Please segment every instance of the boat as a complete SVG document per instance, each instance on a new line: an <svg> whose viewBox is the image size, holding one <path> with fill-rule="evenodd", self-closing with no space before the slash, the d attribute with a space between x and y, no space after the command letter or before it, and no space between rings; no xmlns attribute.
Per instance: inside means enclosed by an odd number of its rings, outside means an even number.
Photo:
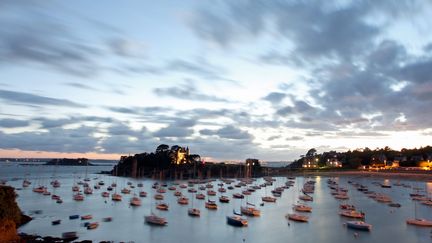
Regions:
<svg viewBox="0 0 432 243"><path fill-rule="evenodd" d="M89 223L87 227L88 230L95 229L99 226L99 223L97 222L91 222L93 223Z"/></svg>
<svg viewBox="0 0 432 243"><path fill-rule="evenodd" d="M194 188L189 188L188 191L190 193L195 193L198 191Z"/></svg>
<svg viewBox="0 0 432 243"><path fill-rule="evenodd" d="M156 205L156 208L160 210L167 211L169 209L169 205L165 203L160 203Z"/></svg>
<svg viewBox="0 0 432 243"><path fill-rule="evenodd" d="M342 204L338 207L340 207L340 209L349 210L355 210L355 206L354 205L346 204Z"/></svg>
<svg viewBox="0 0 432 243"><path fill-rule="evenodd" d="M62 235L62 240L64 240L66 242L70 242L75 240L79 238L78 237L77 232L63 232Z"/></svg>
<svg viewBox="0 0 432 243"><path fill-rule="evenodd" d="M301 204L297 204L293 206L293 208L295 211L304 212L312 212L312 207L305 205Z"/></svg>
<svg viewBox="0 0 432 243"><path fill-rule="evenodd" d="M178 198L177 202L179 203L177 204L186 205L189 203L189 199L185 197L181 197L179 198Z"/></svg>
<svg viewBox="0 0 432 243"><path fill-rule="evenodd" d="M291 220L299 222L308 222L308 218L307 216L293 213L291 214L287 214L285 217L289 220Z"/></svg>
<svg viewBox="0 0 432 243"><path fill-rule="evenodd" d="M397 203L389 203L388 206L393 207L401 207L401 204Z"/></svg>
<svg viewBox="0 0 432 243"><path fill-rule="evenodd" d="M170 190L176 190L176 187L175 186L171 186L167 189Z"/></svg>
<svg viewBox="0 0 432 243"><path fill-rule="evenodd" d="M147 192L143 191L140 191L139 196L142 197L146 197L147 196Z"/></svg>
<svg viewBox="0 0 432 243"><path fill-rule="evenodd" d="M93 193L93 190L89 187L85 187L84 191L85 192L83 193L88 195Z"/></svg>
<svg viewBox="0 0 432 243"><path fill-rule="evenodd" d="M234 216L228 216L226 217L227 221L227 224L234 226L241 227L246 226L248 225L248 221L245 219L237 215L232 215Z"/></svg>
<svg viewBox="0 0 432 243"><path fill-rule="evenodd" d="M415 203L415 218L407 219L406 222L407 224L419 226L428 227L432 227L432 221L422 218L418 217L417 212L417 200Z"/></svg>
<svg viewBox="0 0 432 243"><path fill-rule="evenodd" d="M240 209L241 213L249 216L260 216L260 210L259 210L254 207L244 206L240 207Z"/></svg>
<svg viewBox="0 0 432 243"><path fill-rule="evenodd" d="M409 219L405 222L408 224L412 225L428 227L432 227L432 221L430 220L428 220L420 218L415 218L413 219Z"/></svg>
<svg viewBox="0 0 432 243"><path fill-rule="evenodd" d="M174 196L178 197L182 196L182 192L178 191L175 191L174 194Z"/></svg>
<svg viewBox="0 0 432 243"><path fill-rule="evenodd" d="M229 203L230 200L229 197L228 197L224 195L223 195L219 197L219 201L223 203Z"/></svg>
<svg viewBox="0 0 432 243"><path fill-rule="evenodd" d="M111 222L112 221L112 217L106 217L101 220L104 222Z"/></svg>
<svg viewBox="0 0 432 243"><path fill-rule="evenodd" d="M190 208L188 209L188 213L190 216L194 216L199 217L200 215L200 210L196 208Z"/></svg>
<svg viewBox="0 0 432 243"><path fill-rule="evenodd" d="M109 195L109 192L104 191L103 193L102 191L102 197L109 197L110 193Z"/></svg>
<svg viewBox="0 0 432 243"><path fill-rule="evenodd" d="M75 195L74 193L73 199L76 201L83 201L84 199L84 195L80 193L76 193Z"/></svg>
<svg viewBox="0 0 432 243"><path fill-rule="evenodd" d="M121 191L121 193L126 194L130 194L131 190L127 188L123 188Z"/></svg>
<svg viewBox="0 0 432 243"><path fill-rule="evenodd" d="M60 198L56 200L56 203L60 204L63 203L63 200Z"/></svg>
<svg viewBox="0 0 432 243"><path fill-rule="evenodd" d="M347 221L346 224L347 227L350 228L359 230L370 231L372 227L372 225L364 222L365 221Z"/></svg>
<svg viewBox="0 0 432 243"><path fill-rule="evenodd" d="M161 194L156 194L154 197L154 199L159 200L163 200L164 198L165 197Z"/></svg>
<svg viewBox="0 0 432 243"><path fill-rule="evenodd" d="M343 210L339 213L342 217L343 216L351 218L359 218L361 219L365 217L365 214L363 212L359 212L354 210Z"/></svg>
<svg viewBox="0 0 432 243"><path fill-rule="evenodd" d="M205 195L201 193L197 193L199 194L196 194L196 199L203 200L205 199Z"/></svg>
<svg viewBox="0 0 432 243"><path fill-rule="evenodd" d="M54 225L58 225L62 222L61 221L60 219L56 220L55 220L51 222L53 226Z"/></svg>
<svg viewBox="0 0 432 243"><path fill-rule="evenodd" d="M77 215L70 215L69 218L70 220L77 219L81 216Z"/></svg>
<svg viewBox="0 0 432 243"><path fill-rule="evenodd" d="M166 193L166 190L163 188L159 188L158 190L157 188L157 193Z"/></svg>
<svg viewBox="0 0 432 243"><path fill-rule="evenodd" d="M205 206L207 209L211 209L216 210L217 208L217 203L216 205L215 201L209 200L206 202L205 201Z"/></svg>
<svg viewBox="0 0 432 243"><path fill-rule="evenodd" d="M241 199L245 198L243 197L245 196L239 193L234 193L233 196L233 198Z"/></svg>
<svg viewBox="0 0 432 243"><path fill-rule="evenodd" d="M157 216L153 214L149 215L144 217L147 224L155 225L158 225L163 226L167 224L167 220L165 218Z"/></svg>
<svg viewBox="0 0 432 243"><path fill-rule="evenodd" d="M263 198L262 196L262 201L267 202L276 202L276 198L269 196L264 196Z"/></svg>
<svg viewBox="0 0 432 243"><path fill-rule="evenodd" d="M216 192L212 190L208 190L207 193L207 195L211 196L215 196L216 194Z"/></svg>
<svg viewBox="0 0 432 243"><path fill-rule="evenodd" d="M81 216L81 220L87 220L92 219L92 215L88 214L90 215L85 215Z"/></svg>
<svg viewBox="0 0 432 243"><path fill-rule="evenodd" d="M113 193L111 197L113 201L121 201L122 199L122 198L121 194Z"/></svg>
<svg viewBox="0 0 432 243"><path fill-rule="evenodd" d="M300 198L298 199L305 201L313 201L313 197L308 195L302 195L298 197Z"/></svg>
<svg viewBox="0 0 432 243"><path fill-rule="evenodd" d="M130 201L130 205L133 206L141 206L141 199L138 197L134 196Z"/></svg>

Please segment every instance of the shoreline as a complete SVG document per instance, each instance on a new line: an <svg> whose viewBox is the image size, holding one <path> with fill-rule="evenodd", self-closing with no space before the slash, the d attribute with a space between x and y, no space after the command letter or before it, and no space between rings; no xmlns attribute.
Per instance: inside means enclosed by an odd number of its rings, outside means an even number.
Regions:
<svg viewBox="0 0 432 243"><path fill-rule="evenodd" d="M409 180L424 181L428 181L432 182L432 173L425 171L408 171L404 172L400 171L362 171L353 170L349 171L311 171L301 172L287 173L289 174L299 176L322 176L326 177L345 176L363 177L380 178L385 178Z"/></svg>

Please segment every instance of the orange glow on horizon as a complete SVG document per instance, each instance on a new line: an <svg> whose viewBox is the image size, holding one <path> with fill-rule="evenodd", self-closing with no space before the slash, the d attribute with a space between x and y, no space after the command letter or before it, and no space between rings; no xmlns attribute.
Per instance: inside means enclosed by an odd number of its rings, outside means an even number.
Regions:
<svg viewBox="0 0 432 243"><path fill-rule="evenodd" d="M0 157L3 158L82 158L95 159L118 160L122 154L112 154L90 153L63 153L57 152L35 151L12 150L0 149Z"/></svg>

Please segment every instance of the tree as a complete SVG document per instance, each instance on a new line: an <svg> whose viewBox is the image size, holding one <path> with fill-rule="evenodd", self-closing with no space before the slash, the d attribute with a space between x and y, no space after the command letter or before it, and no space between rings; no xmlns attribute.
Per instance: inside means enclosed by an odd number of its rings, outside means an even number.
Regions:
<svg viewBox="0 0 432 243"><path fill-rule="evenodd" d="M307 154L306 152L306 157L312 157L316 155L317 151L315 148L310 148L312 149L308 150Z"/></svg>
<svg viewBox="0 0 432 243"><path fill-rule="evenodd" d="M169 150L169 146L165 144L163 144L159 145L156 149L156 153L158 153L165 152Z"/></svg>

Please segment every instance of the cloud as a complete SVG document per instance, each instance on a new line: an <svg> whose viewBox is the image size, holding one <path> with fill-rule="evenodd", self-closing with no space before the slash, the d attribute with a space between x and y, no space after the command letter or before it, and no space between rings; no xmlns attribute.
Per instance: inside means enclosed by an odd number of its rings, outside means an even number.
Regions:
<svg viewBox="0 0 432 243"><path fill-rule="evenodd" d="M60 99L47 97L33 94L29 93L11 91L7 90L0 90L0 99L6 100L7 101L11 103L18 103L28 105L39 105L60 106L78 108L83 108L87 106L77 103L64 99Z"/></svg>
<svg viewBox="0 0 432 243"><path fill-rule="evenodd" d="M144 57L147 49L145 44L140 42L129 39L126 39L122 37L118 37L116 38L110 39L107 44L113 53L121 57L140 57L140 58Z"/></svg>
<svg viewBox="0 0 432 243"><path fill-rule="evenodd" d="M94 152L97 145L97 139L92 136L97 130L91 127L81 126L81 127L74 129L53 128L46 132L27 132L11 134L0 132L1 139L0 142L0 147L4 149L17 149L29 151L38 151L61 152L74 152L81 153Z"/></svg>
<svg viewBox="0 0 432 243"><path fill-rule="evenodd" d="M0 127L7 128L14 128L25 127L29 125L30 124L29 122L25 120L20 120L7 118L5 119L0 119Z"/></svg>
<svg viewBox="0 0 432 243"><path fill-rule="evenodd" d="M263 98L263 99L270 102L270 103L275 104L279 104L287 95L284 93L276 92L272 92Z"/></svg>
<svg viewBox="0 0 432 243"><path fill-rule="evenodd" d="M181 85L171 87L163 88L156 88L152 91L156 94L160 96L165 96L172 97L177 99L194 100L213 102L229 102L227 99L221 98L215 96L204 94L198 91L194 85L190 83L186 83Z"/></svg>
<svg viewBox="0 0 432 243"><path fill-rule="evenodd" d="M246 131L242 130L231 125L228 125L216 130L204 129L200 131L200 134L205 135L215 135L221 138L230 139L240 140L244 139L249 140L253 139L252 135Z"/></svg>

